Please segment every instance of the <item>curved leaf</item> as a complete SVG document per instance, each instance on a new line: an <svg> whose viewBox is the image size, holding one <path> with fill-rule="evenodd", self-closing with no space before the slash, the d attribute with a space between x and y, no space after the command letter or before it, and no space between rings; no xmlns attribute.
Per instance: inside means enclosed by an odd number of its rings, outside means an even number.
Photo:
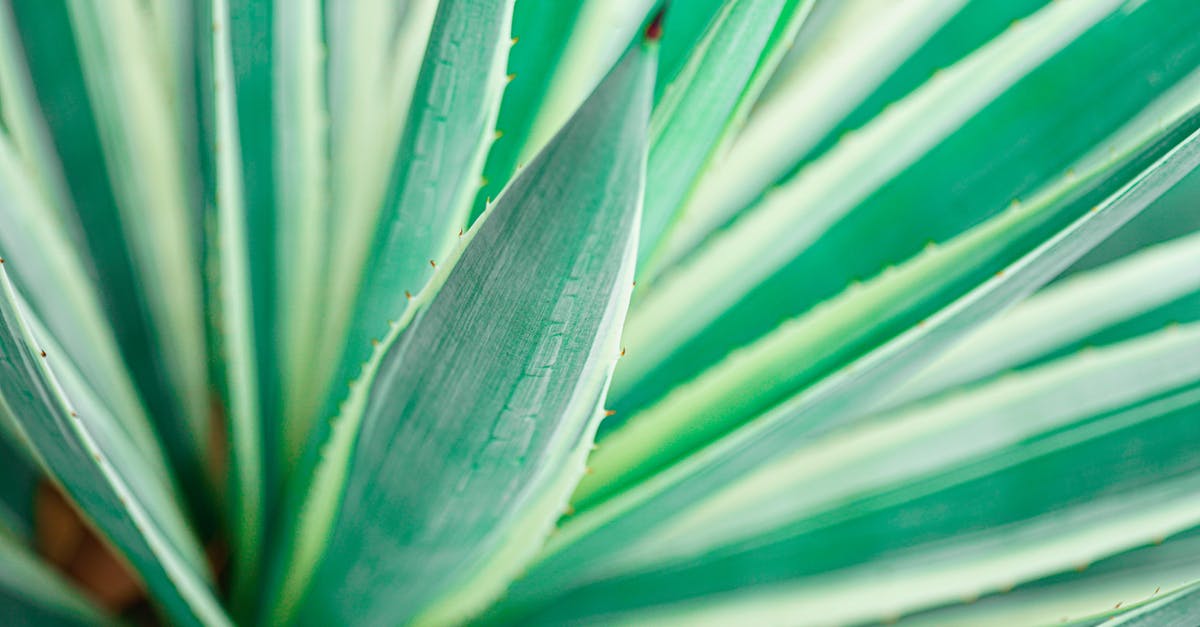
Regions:
<svg viewBox="0 0 1200 627"><path fill-rule="evenodd" d="M396 162L405 133L414 122L413 105L428 95L417 90L439 0L326 0L324 4L329 51L327 72L329 111L329 239L325 262L321 326L312 362L308 362L309 377L291 382L287 431L282 433L290 456L299 451L309 428L325 408L320 405L345 346L345 327L353 313L363 270L385 205L395 200L385 198L391 178L402 164Z"/></svg>
<svg viewBox="0 0 1200 627"><path fill-rule="evenodd" d="M631 291L654 66L653 45L635 47L572 120L472 229L462 254L414 302L365 369L337 423L296 528L282 535L297 539L279 573L283 580L275 620L459 622L493 599L537 549L582 471L611 369L617 359L619 330Z"/></svg>
<svg viewBox="0 0 1200 627"><path fill-rule="evenodd" d="M1175 592L1167 597L1121 615L1102 624L1106 627L1171 627L1190 623L1200 616L1200 583Z"/></svg>
<svg viewBox="0 0 1200 627"><path fill-rule="evenodd" d="M1193 357L1200 348L1200 326L1192 326L1068 360L926 407L879 419L843 437L815 441L786 463L729 488L708 505L708 511L616 553L625 557L619 567L611 558L604 578L558 599L546 616L617 612L657 606L670 616L676 604L686 616L716 623L735 612L761 623L776 615L806 615L830 624L879 619L1074 568L1195 526L1200 520L1200 509L1179 497L1200 482L1200 464L1187 452L1200 437L1195 421L1200 412L1200 366Z"/></svg>
<svg viewBox="0 0 1200 627"><path fill-rule="evenodd" d="M87 253L72 253L86 258L84 282L94 275L104 315L99 321L118 341L123 363L108 360L93 369L91 352L104 347L77 345L71 323L61 322L69 310L43 304L40 289L76 291L78 279L29 284L23 274L34 270L23 262L13 274L45 321L63 341L122 421L148 415L196 512L206 512L210 495L204 469L208 405L197 258L194 251L200 221L188 188L172 96L156 63L157 41L141 8L122 0L100 21L88 12L98 8L94 2L51 0L10 3L26 56L37 101L47 120L55 152L59 155ZM109 383L129 371L137 387ZM79 312L84 331L96 322L91 312ZM138 408L137 392L141 392L147 409ZM126 100L120 96L127 93L139 96Z"/></svg>
<svg viewBox="0 0 1200 627"><path fill-rule="evenodd" d="M1083 346L1113 343L1144 329L1155 330L1171 323L1188 322L1200 313L1200 234L1148 248L1130 257L1069 278L1035 295L1012 310L983 325L940 357L924 371L887 399L886 404L896 406L977 381L1015 367L1035 364L1048 358L1077 350Z"/></svg>
<svg viewBox="0 0 1200 627"><path fill-rule="evenodd" d="M963 0L923 0L916 2L882 4L870 1L824 3L816 9L823 24L811 39L798 41L799 62L782 70L777 91L761 103L718 167L699 184L681 213L678 225L670 232L655 266L648 270L652 278L681 257L714 228L721 226L729 217L746 206L786 172L904 60L931 34L962 8Z"/></svg>
<svg viewBox="0 0 1200 627"><path fill-rule="evenodd" d="M399 317L407 305L406 292L419 292L432 275L436 261L451 249L459 232L464 228L493 135L505 79L504 68L510 43L511 0L442 0L438 5L403 137L397 151L380 216L360 277L348 277L330 293L331 300L358 298L349 321L328 315L323 333L334 352L328 361L319 360L314 370L321 371L323 363L336 364L330 398L325 405L330 412L344 395L344 387L371 354L371 340L386 334L388 321ZM311 422L294 418L287 423L289 448L294 455L307 440ZM321 414L313 413L306 417L311 421ZM333 254L350 254L336 249Z"/></svg>
<svg viewBox="0 0 1200 627"><path fill-rule="evenodd" d="M913 627L952 624L968 624L979 627L1007 627L1011 625L1056 622L1075 625L1096 625L1107 617L1151 603L1200 579L1200 569L1192 557L1200 547L1197 531L1193 529L1171 538L1156 538L1153 544L1097 562L1083 569L1062 573L981 598L965 597L959 603L905 617L905 624Z"/></svg>
<svg viewBox="0 0 1200 627"><path fill-rule="evenodd" d="M1019 204L1071 168L1079 156L1094 148L1193 69L1200 56L1190 25L1200 22L1200 13L1192 3L1149 3L1131 12L1113 4L1110 16L1089 29L1078 23L1068 30L1053 24L1068 9L1085 14L1103 7L1090 3L1052 5L1017 25L962 62L934 76L924 86L830 150L716 236L679 268L646 286L631 315L627 343L632 352L614 379L614 407L624 418L741 346L778 328L780 321L806 313L856 282L874 277L920 253L931 242L944 243L996 214L1009 204ZM915 108L927 107L923 116L894 127L891 141L870 147L858 141L883 131ZM1105 98L1106 107L1094 107L1095 98L1115 91L1120 97ZM933 141L903 159L900 155L915 143ZM1055 49L1069 42L1060 52L1036 49L1039 40ZM997 80L981 78L992 70L1005 77ZM752 232L763 238L754 243L743 237ZM926 131L946 134L938 138L922 137ZM602 427L602 438L620 419ZM965 111L956 107L977 98ZM1131 81L1137 89L1118 89Z"/></svg>
<svg viewBox="0 0 1200 627"><path fill-rule="evenodd" d="M181 625L226 625L231 624L210 590L200 549L183 525L182 515L162 491L161 480L142 459L138 451L93 398L80 394L78 378L58 380L48 362L56 359L36 343L31 329L19 311L16 294L4 267L0 266L0 366L5 371L0 379L0 398L18 420L25 435L53 478L129 562L172 620ZM68 390L76 389L76 396L68 401Z"/></svg>
<svg viewBox="0 0 1200 627"><path fill-rule="evenodd" d="M655 184L648 186L638 262L648 259L699 176L728 139L741 125L768 78L775 69L812 7L810 0L771 0L764 2L730 0L717 15L685 65L666 88L653 116L648 178Z"/></svg>
<svg viewBox="0 0 1200 627"><path fill-rule="evenodd" d="M568 522L548 546L542 560L520 585L536 597L539 587L556 586L577 576L579 565L599 560L633 532L646 533L716 491L817 435L857 421L883 393L894 388L928 360L975 325L1039 287L1150 203L1200 163L1200 116L1192 114L1178 123L1098 190L1103 200L1097 206L1087 193L1077 201L1092 208L994 276L927 319L734 432L655 475L647 481L599 507ZM1106 188L1128 181L1110 196Z"/></svg>

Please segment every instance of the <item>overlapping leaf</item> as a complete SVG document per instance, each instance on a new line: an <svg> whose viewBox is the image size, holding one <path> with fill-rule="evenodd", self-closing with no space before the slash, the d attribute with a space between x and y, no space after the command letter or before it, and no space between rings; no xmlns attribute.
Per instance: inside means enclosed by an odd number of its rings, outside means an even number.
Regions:
<svg viewBox="0 0 1200 627"><path fill-rule="evenodd" d="M466 235L469 244L416 299L365 368L336 424L294 529L288 530L287 560L274 575L281 591L270 607L276 620L310 622L358 620L458 621L470 617L501 592L509 579L535 552L583 470L611 369L618 356L618 331L631 293L654 66L652 44L633 49L579 112Z"/></svg>
<svg viewBox="0 0 1200 627"><path fill-rule="evenodd" d="M25 438L49 473L95 525L125 557L172 620L180 624L211 625L230 624L211 589L200 549L185 522L177 501L168 497L168 488L94 395L42 329L40 345L35 339L36 326L32 327L21 313L16 294L4 268L0 266L0 352L5 375L0 378L0 397L7 412L16 417Z"/></svg>

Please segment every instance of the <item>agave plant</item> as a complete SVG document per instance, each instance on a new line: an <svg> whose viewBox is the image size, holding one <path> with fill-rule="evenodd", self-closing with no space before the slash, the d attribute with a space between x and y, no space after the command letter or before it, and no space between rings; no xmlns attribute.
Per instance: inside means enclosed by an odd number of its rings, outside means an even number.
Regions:
<svg viewBox="0 0 1200 627"><path fill-rule="evenodd" d="M5 624L765 624L1121 624L1197 624L1200 598L1200 206L1200 61L1200 2L1185 0L679 0L453 0L4 0L0 5L0 619Z"/></svg>

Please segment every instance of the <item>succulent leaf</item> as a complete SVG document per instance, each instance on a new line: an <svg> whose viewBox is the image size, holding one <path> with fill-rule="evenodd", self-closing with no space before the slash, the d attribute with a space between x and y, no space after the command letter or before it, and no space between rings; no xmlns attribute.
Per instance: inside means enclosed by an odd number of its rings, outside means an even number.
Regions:
<svg viewBox="0 0 1200 627"><path fill-rule="evenodd" d="M35 341L31 327L19 310L17 297L5 267L0 267L0 364L5 371L0 379L0 396L47 470L126 558L167 614L178 624L215 625L231 624L214 596L201 553L175 501L166 496L160 479L95 398L83 393L71 398L52 370L51 362L57 359Z"/></svg>
<svg viewBox="0 0 1200 627"><path fill-rule="evenodd" d="M879 396L908 376L951 341L986 319L990 314L1019 299L1048 280L1142 209L1200 163L1200 146L1196 132L1200 119L1193 113L1152 138L1122 169L1127 175L1099 179L1102 202L1086 194L1075 200L1084 208L1072 222L972 290L959 297L933 315L787 401L782 402L747 425L675 463L657 471L652 478L570 521L550 543L526 583L533 598L570 580L580 563L596 563L633 527L645 534L738 478L758 468L795 445L838 426L856 423ZM979 243L1021 231L1013 227L1039 212L1014 211L995 222L996 231L981 229L977 234ZM600 502L600 482L580 488ZM1118 180L1127 181L1116 191L1104 188ZM511 593L515 598L521 590L520 583ZM1019 218L1011 226L1003 218Z"/></svg>
<svg viewBox="0 0 1200 627"><path fill-rule="evenodd" d="M405 292L418 292L428 282L437 264L454 245L458 233L464 229L491 142L505 82L504 68L508 53L512 0L488 0L481 2L446 0L439 3L429 37L429 44L414 89L407 122L393 164L378 223L369 242L360 287L346 295L357 300L347 330L333 325L323 332L339 340L329 363L339 364L333 375L332 397L322 410L331 409L344 395L343 385L352 380L358 367L371 355L371 340L386 334L388 321L399 317L408 304ZM291 425L300 435L288 438L294 447L305 441L305 423ZM331 315L330 324L340 323Z"/></svg>
<svg viewBox="0 0 1200 627"><path fill-rule="evenodd" d="M421 295L368 363L336 424L316 477L333 484L313 491L301 509L292 561L282 569L281 616L319 622L359 617L372 622L391 615L440 624L468 618L501 591L508 578L530 557L561 511L578 476L603 409L599 404L619 352L617 335L631 291L654 64L652 45L633 49L569 123L511 185L465 237L469 244ZM433 472L447 463L456 469L451 473ZM508 322L497 328L496 315ZM390 503L406 503L399 512Z"/></svg>
<svg viewBox="0 0 1200 627"><path fill-rule="evenodd" d="M1197 624L1200 530L1200 209L1200 3L1181 0L0 0L0 622L20 624L325 625L697 624L1144 625Z"/></svg>

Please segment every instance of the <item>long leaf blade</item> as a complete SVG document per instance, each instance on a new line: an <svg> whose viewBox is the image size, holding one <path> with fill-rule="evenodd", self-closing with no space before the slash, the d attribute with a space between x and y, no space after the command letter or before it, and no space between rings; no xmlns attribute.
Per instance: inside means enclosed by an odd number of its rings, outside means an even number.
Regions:
<svg viewBox="0 0 1200 627"><path fill-rule="evenodd" d="M68 399L64 391L73 387L68 379L60 383L48 363L52 358L38 344L18 305L18 299L5 268L0 265L0 365L5 371L0 380L0 399L19 420L25 437L53 477L131 563L168 615L179 624L230 625L207 580L199 547L180 527L181 515L155 485L157 478L122 433L112 428L112 418L104 415L102 407L85 396Z"/></svg>
<svg viewBox="0 0 1200 627"><path fill-rule="evenodd" d="M329 298L356 302L348 321L334 312L327 316L324 334L331 342L328 363L334 364L332 395L321 409L288 421L285 440L292 455L298 455L308 438L312 420L343 397L345 385L371 354L371 340L386 334L388 321L399 317L407 306L405 292L419 292L430 278L437 260L450 250L466 222L493 135L505 81L504 68L508 51L513 0L487 0L483 2L447 0L439 2L415 90L406 128L396 154L382 210L360 275L337 277ZM357 251L333 250L333 254L358 255ZM323 359L314 370L324 373Z"/></svg>
<svg viewBox="0 0 1200 627"><path fill-rule="evenodd" d="M654 113L648 178L655 183L648 187L639 255L639 263L649 258L679 207L714 156L737 130L814 4L804 0L776 0L761 2L730 0L719 13L679 74L666 90Z"/></svg>
<svg viewBox="0 0 1200 627"><path fill-rule="evenodd" d="M298 563L286 568L283 621L291 617L286 606L302 587L308 591L295 615L305 621L396 620L458 621L469 617L500 592L522 563L531 556L564 505L574 480L583 474L583 460L602 411L599 404L618 353L618 333L631 291L654 64L653 45L635 47L567 126L469 233L469 244L446 274L416 299L421 309L394 331L369 365L333 431L349 440L338 451L327 451L317 479L325 472L338 476L336 513L322 520L310 513L330 503L307 503L300 529L287 536L328 538L328 547L298 547ZM303 581L305 554L321 553L310 583ZM405 502L402 512L388 504Z"/></svg>
<svg viewBox="0 0 1200 627"><path fill-rule="evenodd" d="M664 522L727 482L742 476L816 434L855 422L885 392L891 389L968 330L1049 280L1090 248L1100 242L1200 164L1200 115L1187 115L1124 169L1136 171L1131 181L1120 175L1108 185L1127 180L1121 188L999 273L922 322L728 436L656 474L652 479L568 523L547 550L544 559L520 586L536 596L538 587L558 585L558 578L570 579L581 565L600 559L634 529L644 532Z"/></svg>

